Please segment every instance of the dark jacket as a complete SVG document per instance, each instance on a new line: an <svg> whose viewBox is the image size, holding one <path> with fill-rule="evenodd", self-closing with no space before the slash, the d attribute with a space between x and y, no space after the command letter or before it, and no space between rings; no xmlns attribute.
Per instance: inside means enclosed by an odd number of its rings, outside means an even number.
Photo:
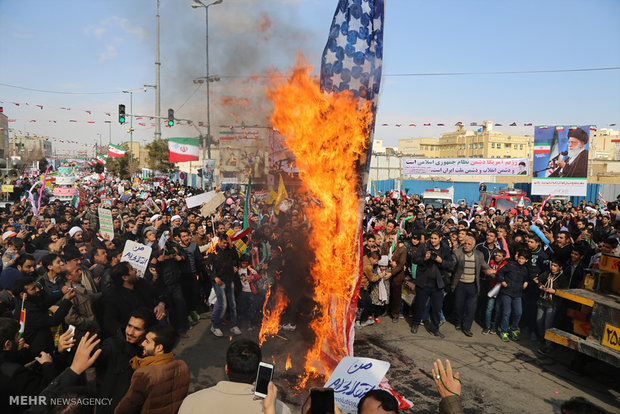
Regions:
<svg viewBox="0 0 620 414"><path fill-rule="evenodd" d="M50 315L48 308L53 303L48 303L44 295L37 298L27 298L23 305L26 310L26 317L25 328L23 336L26 343L29 344L32 355L38 355L42 351L52 354L55 348L53 335L50 329L62 323L72 306L72 301L65 299L61 299L58 303L58 308L54 314ZM15 311L16 317L18 320L21 308L21 301L18 300Z"/></svg>
<svg viewBox="0 0 620 414"><path fill-rule="evenodd" d="M145 307L152 310L157 304L159 299L157 294L149 282L143 279L139 279L133 289L128 289L122 286L116 286L105 294L103 298L103 329L104 337L108 337L115 334L121 328L125 326L132 311L140 307Z"/></svg>
<svg viewBox="0 0 620 414"><path fill-rule="evenodd" d="M420 244L413 258L413 262L418 265L416 275L416 285L425 288L444 289L449 281L451 271L454 265L452 253L448 247L440 245L439 249L433 249L430 243ZM425 260L426 252L430 250L442 258L442 263L438 263L433 259Z"/></svg>
<svg viewBox="0 0 620 414"><path fill-rule="evenodd" d="M529 275L530 278L534 278L541 274L549 269L549 255L540 245L538 249L534 251L530 250L531 257L526 265L528 269Z"/></svg>
<svg viewBox="0 0 620 414"><path fill-rule="evenodd" d="M453 254L455 263L454 274L451 282L450 289L454 291L463 274L465 266L465 252L463 251L463 247L459 247ZM490 269L489 265L486 262L483 254L480 250L474 249L473 251L475 263L475 282L478 294L480 293L480 276L481 272L485 272Z"/></svg>
<svg viewBox="0 0 620 414"><path fill-rule="evenodd" d="M548 271L539 276L538 281L537 287L544 286L546 285L548 279L553 276L555 279L552 284L552 289L567 289L569 286L569 279L563 271L559 271L559 275L553 275ZM539 298L537 302L539 306L550 308L557 308L560 300L554 293L550 298L546 297L545 292L539 289L540 294Z"/></svg>
<svg viewBox="0 0 620 414"><path fill-rule="evenodd" d="M15 351L0 351L0 412L5 413L10 413L21 412L29 407L23 406L9 405L9 396L37 396L49 383L54 377L55 373L54 364L50 363L43 364L38 372L28 369L23 366L23 353Z"/></svg>
<svg viewBox="0 0 620 414"><path fill-rule="evenodd" d="M528 274L527 264L521 265L515 260L509 262L506 266L500 268L496 276L498 283L507 282L507 287L502 286L500 293L514 298L523 296L523 284L530 281Z"/></svg>
<svg viewBox="0 0 620 414"><path fill-rule="evenodd" d="M125 338L124 330L119 330L115 335L105 340L101 347L102 351L95 363L97 370L97 377L101 385L98 391L99 397L112 398L112 403L108 406L97 407L97 412L108 413L113 413L115 408L129 388L133 371L128 361L135 356L141 356L142 352L142 348L137 344L128 343Z"/></svg>
<svg viewBox="0 0 620 414"><path fill-rule="evenodd" d="M233 282L236 274L233 267L238 266L239 261L239 257L235 248L229 246L225 249L222 249L218 246L215 254L210 257L213 269L212 274L213 278L218 277L226 284Z"/></svg>

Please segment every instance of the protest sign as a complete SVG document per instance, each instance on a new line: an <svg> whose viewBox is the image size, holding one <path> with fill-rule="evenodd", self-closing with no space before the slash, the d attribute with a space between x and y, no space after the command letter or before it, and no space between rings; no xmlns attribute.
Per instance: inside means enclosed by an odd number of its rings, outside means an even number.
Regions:
<svg viewBox="0 0 620 414"><path fill-rule="evenodd" d="M137 270L137 274L139 277L143 277L147 267L152 250L151 247L127 239L121 258L121 262L127 262Z"/></svg>
<svg viewBox="0 0 620 414"><path fill-rule="evenodd" d="M214 197L209 200L200 210L203 217L206 217L213 213L226 199L223 193L219 192L215 193Z"/></svg>
<svg viewBox="0 0 620 414"><path fill-rule="evenodd" d="M390 366L389 362L369 358L353 357L344 357L333 372L327 382L325 383L325 387L334 389L334 398L336 403L343 413L355 413L357 410L357 404L366 392L377 387L387 372Z"/></svg>
<svg viewBox="0 0 620 414"><path fill-rule="evenodd" d="M14 191L14 186L12 185L2 185L2 192L11 193Z"/></svg>
<svg viewBox="0 0 620 414"><path fill-rule="evenodd" d="M202 203L206 203L210 201L216 194L216 192L214 191L210 191L204 193L189 197L186 200L186 204L188 208L192 208L200 206Z"/></svg>
<svg viewBox="0 0 620 414"><path fill-rule="evenodd" d="M111 210L99 207L98 210L99 217L100 229L102 236L106 234L109 236L109 240L113 240L114 237L113 222Z"/></svg>

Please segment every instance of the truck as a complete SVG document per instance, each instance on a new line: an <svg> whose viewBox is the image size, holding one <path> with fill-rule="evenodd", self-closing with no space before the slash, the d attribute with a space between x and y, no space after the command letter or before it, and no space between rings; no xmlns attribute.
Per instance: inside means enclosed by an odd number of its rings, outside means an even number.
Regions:
<svg viewBox="0 0 620 414"><path fill-rule="evenodd" d="M426 189L422 194L422 201L425 206L431 206L436 209L443 207L450 207L453 202L454 192L454 187L451 187L447 189L434 188L430 189Z"/></svg>
<svg viewBox="0 0 620 414"><path fill-rule="evenodd" d="M506 188L493 192L481 192L480 195L479 205L485 208L493 207L498 211L506 212L514 208L523 200L523 207L526 208L532 205L532 203L526 192L512 188Z"/></svg>
<svg viewBox="0 0 620 414"><path fill-rule="evenodd" d="M620 257L603 254L597 269L588 269L583 288L569 289L557 289L556 295L572 305L568 305L567 316L572 320L572 331L568 332L558 328L548 329L545 333L545 339L614 366L620 368L620 272L619 267Z"/></svg>

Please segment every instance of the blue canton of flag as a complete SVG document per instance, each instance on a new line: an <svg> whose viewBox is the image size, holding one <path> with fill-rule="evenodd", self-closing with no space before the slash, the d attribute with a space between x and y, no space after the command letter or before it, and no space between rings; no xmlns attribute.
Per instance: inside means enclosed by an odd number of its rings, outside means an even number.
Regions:
<svg viewBox="0 0 620 414"><path fill-rule="evenodd" d="M330 30L329 37L322 58L320 81L321 90L325 92L337 92L348 90L352 92L355 97L360 97L373 102L373 111L376 107L380 87L382 64L384 10L384 0L339 0Z"/></svg>

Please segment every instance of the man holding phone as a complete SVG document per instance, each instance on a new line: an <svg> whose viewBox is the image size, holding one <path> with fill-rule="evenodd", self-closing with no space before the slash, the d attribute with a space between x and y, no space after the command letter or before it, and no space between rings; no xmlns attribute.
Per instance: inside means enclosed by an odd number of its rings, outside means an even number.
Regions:
<svg viewBox="0 0 620 414"><path fill-rule="evenodd" d="M215 386L191 394L185 398L179 410L179 414L217 413L228 412L234 413L261 412L262 400L257 398L257 391L264 390L263 396L267 394L267 385L273 375L261 375L267 372L270 364L261 363L262 355L259 345L250 340L243 339L233 342L227 350L225 370L230 381L221 381ZM285 404L278 400L276 400L276 414L290 414L290 410ZM256 390L252 384L257 379ZM263 384L263 379L266 379L266 384Z"/></svg>

